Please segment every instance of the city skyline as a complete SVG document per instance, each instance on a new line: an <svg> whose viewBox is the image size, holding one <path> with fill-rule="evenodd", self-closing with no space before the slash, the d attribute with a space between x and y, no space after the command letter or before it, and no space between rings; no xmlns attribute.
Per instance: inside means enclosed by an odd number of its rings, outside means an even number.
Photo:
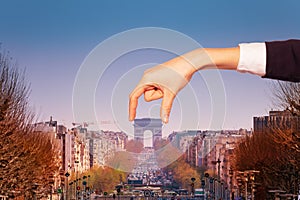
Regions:
<svg viewBox="0 0 300 200"><path fill-rule="evenodd" d="M11 56L16 60L20 68L26 68L26 79L31 85L30 103L40 120L48 120L50 116L69 127L74 120L72 114L72 94L76 77L83 62L97 45L114 35L134 28L153 27L160 27L178 31L192 38L204 47L228 47L235 46L242 42L278 40L300 37L299 14L298 10L300 3L293 1L284 2L278 1L261 1L244 2L234 1L230 4L225 2L202 2L192 1L188 3L179 2L175 4L170 1L159 2L155 1L141 3L135 0L130 3L119 1L107 1L88 3L68 1L55 3L34 1L26 2L4 1L2 6L6 8L0 15L0 20L2 25L0 37L1 49L9 51ZM129 94L139 80L142 71L156 63L161 63L175 56L171 53L153 49L137 50L121 56L112 63L99 81L95 94L96 109L98 122L104 130L114 130L119 129L112 123L120 121L128 127L132 126L126 117L127 113L117 117L112 112L113 92L121 88L118 84L126 77L127 72L136 69L140 69L133 74L135 78L122 94L120 101L127 104ZM224 125L219 128L226 129L252 128L252 116L264 116L272 107L270 87L273 81L250 75L226 71L221 71L221 75L225 90L226 110ZM170 124L164 125L163 136L170 134L171 130L208 129L212 114L210 94L203 78L210 72L202 72L198 76L194 76L190 85L196 95L196 103L199 108L199 124L181 124L181 106L180 102L175 103L171 113ZM138 118L149 117L159 117L159 102L147 103L141 100L138 112ZM184 96L188 89L182 91L179 95Z"/></svg>

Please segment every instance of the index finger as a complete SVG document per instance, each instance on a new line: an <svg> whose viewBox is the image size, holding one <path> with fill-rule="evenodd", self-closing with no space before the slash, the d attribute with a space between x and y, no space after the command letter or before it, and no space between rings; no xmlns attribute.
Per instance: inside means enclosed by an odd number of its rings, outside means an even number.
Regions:
<svg viewBox="0 0 300 200"><path fill-rule="evenodd" d="M138 100L140 96L144 93L145 89L145 87L141 86L136 88L135 88L131 94L130 93L129 100L129 120L132 121L133 121L136 115L136 109L138 105Z"/></svg>

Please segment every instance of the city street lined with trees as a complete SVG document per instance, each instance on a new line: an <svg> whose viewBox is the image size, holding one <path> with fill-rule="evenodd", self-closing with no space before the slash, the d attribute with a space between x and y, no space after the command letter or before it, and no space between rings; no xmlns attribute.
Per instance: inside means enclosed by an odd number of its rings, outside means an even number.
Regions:
<svg viewBox="0 0 300 200"><path fill-rule="evenodd" d="M108 198L110 194L133 194L129 182L129 176L135 177L138 173L129 173L141 165L139 161L141 155L152 155L154 151L160 152L151 160L153 168L153 162L157 162L154 169L147 169L147 165L143 164L144 168L140 168L141 177L147 180L148 184L156 184L162 188L160 192L167 190L174 191L182 191L193 196L198 192L204 195L207 199L220 198L229 200L238 197L251 199L286 198L296 197L299 192L300 162L300 122L299 118L300 108L300 88L298 83L278 83L274 85L274 102L285 109L281 117L270 117L270 121L263 132L254 132L246 136L236 144L231 157L231 167L221 176L230 178L229 184L221 179L220 168L225 159L221 161L217 156L213 164L214 169L199 167L187 162L187 154L191 153L188 147L186 152L174 162L162 168L158 165L173 159L171 153L180 153L176 147L160 150L171 142L165 139L155 143L153 148L145 148L142 143L132 140L127 141L125 150L116 152L106 161L110 167L103 165L94 166L88 170L81 172L67 169L61 172L62 154L59 143L52 134L35 129L35 115L29 107L29 101L30 85L26 82L25 73L19 70L14 61L7 52L3 51L0 54L0 184L0 195L18 199L39 199L46 198L55 199L54 196L68 199L83 198L83 192L86 198L90 198L92 194L98 194ZM54 183L61 173L67 177L56 187ZM120 169L126 169L125 173Z"/></svg>

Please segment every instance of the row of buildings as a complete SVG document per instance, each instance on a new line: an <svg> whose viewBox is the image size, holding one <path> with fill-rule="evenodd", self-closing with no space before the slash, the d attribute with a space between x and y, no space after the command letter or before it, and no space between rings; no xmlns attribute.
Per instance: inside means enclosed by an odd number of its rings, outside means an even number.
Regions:
<svg viewBox="0 0 300 200"><path fill-rule="evenodd" d="M61 155L60 159L61 165L58 180L55 184L54 188L61 186L63 187L66 183L66 172L72 174L84 172L94 166L104 166L109 158L113 156L115 151L124 151L128 137L124 132L102 131L89 131L86 124L78 124L71 129L59 124L51 118L48 122L43 122L34 124L36 130L53 134L55 139L59 143ZM239 129L241 130L227 130L213 131L209 130L205 131L198 130L180 131L171 133L168 138L172 145L185 154L185 160L193 166L201 168L209 172L210 175L218 178L228 185L234 185L230 176L232 169L232 159L233 151L237 143L247 136L252 134L252 130ZM269 116L257 117L253 117L253 130L257 133L263 133L278 127L300 131L300 116L294 116L287 111L270 111ZM154 139L157 129L161 140L161 122L154 125L150 123L146 126L138 126L143 131L151 129ZM137 128L138 123L134 127Z"/></svg>
<svg viewBox="0 0 300 200"><path fill-rule="evenodd" d="M253 117L253 130L239 129L241 130L225 130L213 131L209 130L205 131L197 130L180 131L171 133L168 138L177 149L179 149L186 154L186 161L193 166L199 167L210 170L216 174L218 170L218 163L220 163L220 169L219 174L223 179L226 174L229 174L225 172L230 169L230 160L233 150L237 143L247 136L249 136L253 133L262 134L279 128L299 132L300 130L300 116L294 116L288 109L283 111L270 111L268 116Z"/></svg>
<svg viewBox="0 0 300 200"><path fill-rule="evenodd" d="M114 156L115 151L124 151L128 136L124 132L104 131L89 131L86 124L77 125L70 129L69 129L63 125L58 125L58 122L51 119L46 122L42 122L34 124L35 131L44 132L52 135L59 148L60 156L59 155L60 168L59 172L53 177L51 175L52 182L54 183L53 188L63 188L66 183L66 173L74 176L88 170L94 166L104 166L109 159Z"/></svg>
<svg viewBox="0 0 300 200"><path fill-rule="evenodd" d="M168 140L177 148L184 152L186 161L192 166L200 168L204 171L208 172L211 177L215 177L229 185L231 181L229 175L232 168L232 161L233 151L237 143L247 136L252 134L252 132L245 129L241 129L239 130L233 130L207 131L195 130L175 132L169 135Z"/></svg>
<svg viewBox="0 0 300 200"><path fill-rule="evenodd" d="M274 110L270 111L268 116L264 116L256 117L253 118L253 122L254 132L259 133L269 132L275 129L281 129L291 130L296 132L300 132L300 116L294 115L288 110L280 111L272 111Z"/></svg>
<svg viewBox="0 0 300 200"><path fill-rule="evenodd" d="M300 132L300 116L296 116L287 110L282 111L270 111L268 116L253 117L253 130L242 129L238 130L203 131L199 130L182 131L174 132L169 135L168 139L176 148L181 150L185 155L186 162L207 172L212 177L226 185L232 192L239 184L234 176L239 177L238 173L233 171L232 165L234 149L240 141L247 136L251 136L253 133L258 134L263 134L268 132L272 132L277 129L286 130L290 130L294 132Z"/></svg>

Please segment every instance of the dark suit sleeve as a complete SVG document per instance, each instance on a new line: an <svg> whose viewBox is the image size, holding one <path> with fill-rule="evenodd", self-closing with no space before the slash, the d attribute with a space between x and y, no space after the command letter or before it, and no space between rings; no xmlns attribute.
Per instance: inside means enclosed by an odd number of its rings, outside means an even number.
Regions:
<svg viewBox="0 0 300 200"><path fill-rule="evenodd" d="M266 75L262 78L268 78L281 80L295 82L300 82L300 40L291 39L293 40L281 41L266 42L266 50L267 54L266 69Z"/></svg>

